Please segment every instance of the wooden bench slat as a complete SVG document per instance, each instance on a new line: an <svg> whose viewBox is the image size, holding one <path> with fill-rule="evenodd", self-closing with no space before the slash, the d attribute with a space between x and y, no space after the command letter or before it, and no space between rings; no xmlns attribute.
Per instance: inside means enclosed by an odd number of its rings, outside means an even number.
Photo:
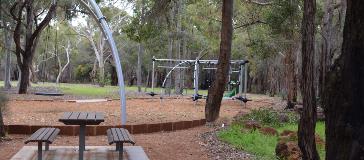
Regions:
<svg viewBox="0 0 364 160"><path fill-rule="evenodd" d="M96 114L94 113L96 112L89 112L87 116L87 121L95 121Z"/></svg>
<svg viewBox="0 0 364 160"><path fill-rule="evenodd" d="M57 128L49 128L48 132L44 135L42 139L44 140L48 140L52 134L53 134L56 129Z"/></svg>
<svg viewBox="0 0 364 160"><path fill-rule="evenodd" d="M119 141L125 141L126 140L124 136L121 132L119 128L117 128L115 129L117 134L119 138Z"/></svg>
<svg viewBox="0 0 364 160"><path fill-rule="evenodd" d="M96 115L95 120L98 120L96 121L100 120L104 120L104 115L102 113L98 112L96 112Z"/></svg>
<svg viewBox="0 0 364 160"><path fill-rule="evenodd" d="M128 130L127 130L123 128L111 128L107 130L107 135L109 144L116 143L130 143L134 145L135 143Z"/></svg>
<svg viewBox="0 0 364 160"><path fill-rule="evenodd" d="M78 119L87 119L88 113L86 112L81 112L79 115Z"/></svg>
<svg viewBox="0 0 364 160"><path fill-rule="evenodd" d="M108 129L107 132L108 143L111 144L113 143L113 137L110 129Z"/></svg>
<svg viewBox="0 0 364 160"><path fill-rule="evenodd" d="M48 139L48 143L51 143L49 144L53 143L53 142L58 134L59 134L60 130L61 129L56 128L55 129Z"/></svg>
<svg viewBox="0 0 364 160"><path fill-rule="evenodd" d="M113 139L114 143L116 141L120 141L120 140L117 134L116 128L112 128L111 131L112 131Z"/></svg>
<svg viewBox="0 0 364 160"><path fill-rule="evenodd" d="M30 142L43 142L52 143L55 139L58 134L59 134L60 130L56 128L40 128L27 139L24 143L26 144Z"/></svg>
<svg viewBox="0 0 364 160"><path fill-rule="evenodd" d="M72 112L72 113L68 119L73 120L77 120L80 114L80 112Z"/></svg>
<svg viewBox="0 0 364 160"><path fill-rule="evenodd" d="M37 139L42 132L44 132L45 128L41 128L39 129L34 133L31 135L32 136L28 138L27 141L30 140Z"/></svg>
<svg viewBox="0 0 364 160"><path fill-rule="evenodd" d="M41 132L43 133L39 135L36 140L44 140L44 136L49 132L50 128L46 128L44 132Z"/></svg>
<svg viewBox="0 0 364 160"><path fill-rule="evenodd" d="M68 119L72 114L72 112L65 112L62 117L61 119Z"/></svg>
<svg viewBox="0 0 364 160"><path fill-rule="evenodd" d="M121 133L122 132L124 136L126 136L127 141L130 143L135 144L135 143L128 130L126 129L121 129Z"/></svg>

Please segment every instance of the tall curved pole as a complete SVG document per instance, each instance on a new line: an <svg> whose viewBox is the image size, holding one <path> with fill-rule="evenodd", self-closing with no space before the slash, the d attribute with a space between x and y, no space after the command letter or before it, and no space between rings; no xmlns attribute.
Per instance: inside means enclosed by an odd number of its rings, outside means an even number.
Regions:
<svg viewBox="0 0 364 160"><path fill-rule="evenodd" d="M95 0L88 0L93 9L97 19L106 38L110 46L114 61L116 66L116 70L118 78L119 91L121 104L121 125L125 125L127 119L126 114L126 98L125 91L124 82L121 64L117 48L114 39L113 39L111 30L106 21L105 17L103 16L101 11Z"/></svg>

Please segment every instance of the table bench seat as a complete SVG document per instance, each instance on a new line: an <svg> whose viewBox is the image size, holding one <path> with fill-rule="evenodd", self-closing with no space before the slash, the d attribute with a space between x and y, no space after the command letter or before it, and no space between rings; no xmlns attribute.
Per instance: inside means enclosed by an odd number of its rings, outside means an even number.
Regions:
<svg viewBox="0 0 364 160"><path fill-rule="evenodd" d="M107 130L107 136L109 145L110 145L114 143L116 144L116 151L119 151L119 159L121 160L123 156L123 143L129 143L134 145L135 143L135 142L131 136L128 130L123 128L111 128Z"/></svg>
<svg viewBox="0 0 364 160"><path fill-rule="evenodd" d="M42 158L42 143L45 143L45 149L46 151L49 150L49 144L52 144L53 142L56 138L60 131L60 129L56 128L40 128L27 139L24 143L27 144L31 142L38 142L38 160L41 160Z"/></svg>

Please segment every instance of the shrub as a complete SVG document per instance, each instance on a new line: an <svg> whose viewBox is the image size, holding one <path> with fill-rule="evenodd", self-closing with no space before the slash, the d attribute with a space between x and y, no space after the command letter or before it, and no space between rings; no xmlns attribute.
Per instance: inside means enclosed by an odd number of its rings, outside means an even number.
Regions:
<svg viewBox="0 0 364 160"><path fill-rule="evenodd" d="M286 123L294 123L298 122L298 116L296 113L292 112L282 112L276 111L272 109L254 109L248 114L242 116L239 121L245 121L250 120L259 121L261 124L274 127L279 127ZM282 118L283 116L284 118L284 119Z"/></svg>
<svg viewBox="0 0 364 160"><path fill-rule="evenodd" d="M0 93L0 137L5 137L5 131L3 119L3 115L5 111L6 104L8 100L6 96L2 93Z"/></svg>

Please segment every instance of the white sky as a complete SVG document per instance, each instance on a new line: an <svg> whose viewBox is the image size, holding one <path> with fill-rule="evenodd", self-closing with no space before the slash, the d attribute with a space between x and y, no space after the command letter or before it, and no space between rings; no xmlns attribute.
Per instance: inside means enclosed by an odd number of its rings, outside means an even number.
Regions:
<svg viewBox="0 0 364 160"><path fill-rule="evenodd" d="M121 10L123 10L127 12L128 14L132 16L133 14L133 7L132 3L128 3L122 0L115 0L117 1L110 2L110 1L99 4L100 9L101 8L106 5L113 5ZM83 16L79 15L77 18L73 18L71 22L72 25L74 26L78 26L80 25L85 26L86 24L86 20Z"/></svg>

